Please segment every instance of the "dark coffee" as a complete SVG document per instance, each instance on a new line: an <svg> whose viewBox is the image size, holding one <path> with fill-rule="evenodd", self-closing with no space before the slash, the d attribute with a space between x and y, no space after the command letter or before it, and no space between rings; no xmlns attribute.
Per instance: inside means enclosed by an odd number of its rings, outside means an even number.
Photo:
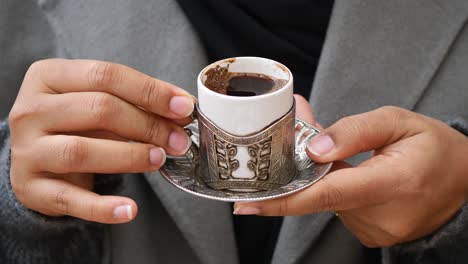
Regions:
<svg viewBox="0 0 468 264"><path fill-rule="evenodd" d="M272 91L272 89L276 84L274 80L265 76L261 76L248 74L243 74L238 76L233 76L229 79L226 94L233 96L254 96L258 95L265 94Z"/></svg>
<svg viewBox="0 0 468 264"><path fill-rule="evenodd" d="M249 73L229 72L227 66L226 68L217 66L217 67L208 70L205 74L206 78L204 83L207 88L218 93L233 96L239 96L243 97L248 96L255 96L273 92L283 87L287 82L287 80L281 79L276 79L272 77L261 74Z"/></svg>

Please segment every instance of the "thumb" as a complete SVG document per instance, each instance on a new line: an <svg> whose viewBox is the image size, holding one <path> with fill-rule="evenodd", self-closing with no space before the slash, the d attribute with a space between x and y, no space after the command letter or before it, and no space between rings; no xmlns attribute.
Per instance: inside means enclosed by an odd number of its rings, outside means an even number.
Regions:
<svg viewBox="0 0 468 264"><path fill-rule="evenodd" d="M307 147L308 153L311 158L319 162L328 162L336 160L343 160L356 154L380 148L393 143L398 140L408 135L410 130L408 119L412 116L412 112L396 107L386 106L373 111L343 118L328 128L324 130L317 136L311 139Z"/></svg>

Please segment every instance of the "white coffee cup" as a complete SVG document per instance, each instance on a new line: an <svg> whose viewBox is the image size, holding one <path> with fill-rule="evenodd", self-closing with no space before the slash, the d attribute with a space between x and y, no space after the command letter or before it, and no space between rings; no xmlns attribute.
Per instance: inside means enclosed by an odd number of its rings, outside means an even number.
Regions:
<svg viewBox="0 0 468 264"><path fill-rule="evenodd" d="M212 122L225 131L234 135L243 136L259 131L286 114L291 108L293 104L293 78L291 73L287 67L275 61L269 59L257 57L237 57L219 61L209 65L199 74L197 83L198 87L198 97L200 109ZM229 72L244 72L261 74L275 78L287 80L287 83L282 87L274 92L261 95L248 97L238 97L221 94L208 89L204 84L205 73L218 65L222 67L229 66Z"/></svg>
<svg viewBox="0 0 468 264"><path fill-rule="evenodd" d="M277 153L269 155L275 160L268 160L268 166L275 167L279 163L286 164L287 169L291 169L293 156L293 146L290 141L293 141L294 114L293 79L292 75L288 68L278 62L268 59L256 57L237 57L219 61L209 65L202 70L198 77L197 83L198 87L198 110L202 115L212 126L211 131L221 131L228 134L239 141L239 139L257 137L260 132L274 125L275 134L273 143L270 142L270 154L274 151L283 151L284 157ZM209 89L205 84L208 77L206 72L217 67L227 68L230 73L245 73L263 75L284 81L282 86L267 93L253 96L232 96L219 93ZM242 180L248 187L249 181L257 180L260 164L255 171L248 164L252 159L252 147L247 144L235 144L235 157L231 157L235 162L235 170L229 170L230 179L238 183L240 187L233 189L239 191L254 191L257 189L241 186ZM206 167L212 168L218 165L213 161L217 157L212 153L216 150L212 142L204 142L203 147L211 149L201 151L212 164ZM287 128L278 128L284 123L278 124L278 120L284 119L288 115ZM206 139L201 135L202 140L213 140L215 133L209 132L212 139ZM281 134L288 138L277 138ZM211 181L216 173L211 173ZM289 142L285 145L279 141ZM208 131L201 128L201 132ZM269 163L275 163L274 166Z"/></svg>

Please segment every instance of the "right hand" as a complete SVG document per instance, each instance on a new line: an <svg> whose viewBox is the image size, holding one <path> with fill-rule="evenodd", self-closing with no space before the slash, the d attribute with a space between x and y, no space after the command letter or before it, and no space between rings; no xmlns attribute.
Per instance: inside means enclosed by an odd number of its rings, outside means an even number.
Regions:
<svg viewBox="0 0 468 264"><path fill-rule="evenodd" d="M158 80L125 66L100 61L51 59L36 62L27 71L16 101L9 115L9 122L11 133L11 169L10 176L12 187L18 199L24 206L49 216L59 216L68 215L91 221L106 223L122 223L130 221L136 216L137 206L133 200L125 197L111 196L102 196L92 192L94 181L94 173L116 173L154 171L159 169L165 161L166 153L173 155L185 154L191 144L182 126L190 122L190 116L194 106L192 96L183 90L171 84Z"/></svg>

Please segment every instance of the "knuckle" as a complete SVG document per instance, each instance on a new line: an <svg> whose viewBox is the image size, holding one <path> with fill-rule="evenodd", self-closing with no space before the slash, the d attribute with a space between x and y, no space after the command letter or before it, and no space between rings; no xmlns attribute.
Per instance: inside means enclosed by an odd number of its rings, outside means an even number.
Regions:
<svg viewBox="0 0 468 264"><path fill-rule="evenodd" d="M390 115L401 114L406 114L408 111L402 108L396 106L386 105L388 106L383 106L377 109L377 111Z"/></svg>
<svg viewBox="0 0 468 264"><path fill-rule="evenodd" d="M336 209L339 205L343 203L344 199L343 197L343 193L340 189L335 186L330 184L326 184L324 191L322 191L318 198L318 210L323 211L332 211Z"/></svg>
<svg viewBox="0 0 468 264"><path fill-rule="evenodd" d="M402 110L403 109L396 106L388 105L384 106L382 106L377 109L377 111L385 112L390 113L394 113Z"/></svg>
<svg viewBox="0 0 468 264"><path fill-rule="evenodd" d="M149 108L155 104L155 103L159 102L161 95L160 89L158 89L158 85L156 80L154 78L148 77L147 77L142 87L141 98L142 107Z"/></svg>
<svg viewBox="0 0 468 264"><path fill-rule="evenodd" d="M136 170L140 169L142 162L143 161L148 160L143 157L139 154L141 153L138 148L138 145L134 144L132 144L128 150L128 154L127 155L129 164L127 165L131 166L129 168Z"/></svg>
<svg viewBox="0 0 468 264"><path fill-rule="evenodd" d="M361 241L363 244L370 248L377 248L390 247L398 243L399 241L396 239L390 236L380 234L379 237L376 237L370 241L366 241L366 242Z"/></svg>
<svg viewBox="0 0 468 264"><path fill-rule="evenodd" d="M89 85L92 90L100 90L110 88L112 84L118 82L120 77L121 73L120 69L118 65L108 62L97 61L90 69L88 75L88 79Z"/></svg>
<svg viewBox="0 0 468 264"><path fill-rule="evenodd" d="M370 245L369 247L378 248L390 247L393 246L399 242L393 239L384 239L380 238L382 239L378 239L375 243Z"/></svg>
<svg viewBox="0 0 468 264"><path fill-rule="evenodd" d="M407 225L399 225L394 227L390 230L388 230L388 232L392 238L394 238L399 241L404 239L410 236L411 234L411 230L409 226Z"/></svg>
<svg viewBox="0 0 468 264"><path fill-rule="evenodd" d="M64 170L64 173L71 172L76 168L79 168L84 165L88 157L89 153L89 148L88 144L85 140L75 137L69 140L64 144L60 159L61 159Z"/></svg>
<svg viewBox="0 0 468 264"><path fill-rule="evenodd" d="M286 198L282 199L278 205L277 210L277 215L287 215L289 212L290 198L288 197L284 197Z"/></svg>
<svg viewBox="0 0 468 264"><path fill-rule="evenodd" d="M43 60L38 60L32 63L29 67L27 71L27 73L40 73L43 66L52 60L50 59L45 59Z"/></svg>
<svg viewBox="0 0 468 264"><path fill-rule="evenodd" d="M405 109L399 107L393 106L382 106L375 111L384 118L389 121L389 124L394 124L392 125L397 126L408 119L412 114L411 112Z"/></svg>
<svg viewBox="0 0 468 264"><path fill-rule="evenodd" d="M31 113L27 113L26 111L24 111L23 107L22 107L17 104L15 104L11 110L8 117L8 121L10 126L14 126L14 125L22 120L23 120Z"/></svg>
<svg viewBox="0 0 468 264"><path fill-rule="evenodd" d="M366 144L364 140L354 140L357 138L369 138L371 131L369 122L364 116L360 115L351 116L345 117L338 121L339 127L343 129L340 130L348 132L343 136L349 137L349 141L355 143L358 147L357 151L361 152L366 149Z"/></svg>
<svg viewBox="0 0 468 264"><path fill-rule="evenodd" d="M361 135L366 133L367 129L367 121L359 115L354 115L356 116L351 116L345 117L339 121L337 122L339 122L341 126L346 128L348 132L358 135Z"/></svg>
<svg viewBox="0 0 468 264"><path fill-rule="evenodd" d="M14 127L15 125L28 117L30 113L28 113L20 106L16 104L15 104L11 110L8 117L8 122L10 127Z"/></svg>
<svg viewBox="0 0 468 264"><path fill-rule="evenodd" d="M105 125L105 123L115 116L118 116L118 107L113 97L110 95L103 93L99 93L101 94L94 95L91 99L89 103L90 104L89 108L92 114L94 119L99 123L97 124Z"/></svg>
<svg viewBox="0 0 468 264"><path fill-rule="evenodd" d="M147 127L145 133L146 133L145 138L146 141L150 143L153 142L157 141L158 138L162 138L166 135L163 135L164 129L163 131L162 125L157 119L149 115L148 114L147 121Z"/></svg>
<svg viewBox="0 0 468 264"><path fill-rule="evenodd" d="M384 244L389 246L398 243L399 241L403 241L410 237L413 231L413 225L407 221L406 223L402 221L396 221L394 218L392 222L391 220L385 222L384 225L381 229L386 235L387 236L383 236L381 240L382 240L380 244Z"/></svg>
<svg viewBox="0 0 468 264"><path fill-rule="evenodd" d="M89 206L88 213L88 219L90 220L94 220L99 218L99 214L97 206L93 201Z"/></svg>
<svg viewBox="0 0 468 264"><path fill-rule="evenodd" d="M370 248L375 248L380 247L379 244L372 240L367 238L359 238L358 236L358 238L362 245L363 244L365 247Z"/></svg>
<svg viewBox="0 0 468 264"><path fill-rule="evenodd" d="M37 115L43 113L46 106L43 100L38 100L35 97L33 100L29 100L20 93L19 93L17 99L9 113L8 118L9 124L14 126L17 123L21 121ZM40 75L40 73L43 69L45 64L49 63L52 59L37 61L31 64L25 76L25 80L29 78L30 75ZM29 89L36 85L25 84L28 82L23 82L21 89Z"/></svg>
<svg viewBox="0 0 468 264"><path fill-rule="evenodd" d="M357 238L360 242L362 244L368 248L378 248L391 246L397 243L390 237L380 232L375 233L373 232L361 232L355 234Z"/></svg>
<svg viewBox="0 0 468 264"><path fill-rule="evenodd" d="M48 74L48 70L50 66L59 61L61 61L64 59L53 58L51 59L45 59L36 61L31 64L28 69L25 75L25 79L29 79L33 76L38 77L39 80L44 83L45 80Z"/></svg>
<svg viewBox="0 0 468 264"><path fill-rule="evenodd" d="M22 182L18 181L15 177L11 176L11 180L10 178L12 190L16 197L20 202L24 204L25 200L25 199L30 191L30 184L27 182Z"/></svg>
<svg viewBox="0 0 468 264"><path fill-rule="evenodd" d="M69 210L69 200L70 190L66 189L62 189L60 190L54 194L54 207L57 212L58 213L66 215L69 215L70 211Z"/></svg>
<svg viewBox="0 0 468 264"><path fill-rule="evenodd" d="M42 100L37 100L33 102L22 103L16 102L13 106L9 114L8 119L9 125L13 126L13 127L17 124L23 122L21 121L29 120L39 115L43 112L43 110L45 107L41 101Z"/></svg>

